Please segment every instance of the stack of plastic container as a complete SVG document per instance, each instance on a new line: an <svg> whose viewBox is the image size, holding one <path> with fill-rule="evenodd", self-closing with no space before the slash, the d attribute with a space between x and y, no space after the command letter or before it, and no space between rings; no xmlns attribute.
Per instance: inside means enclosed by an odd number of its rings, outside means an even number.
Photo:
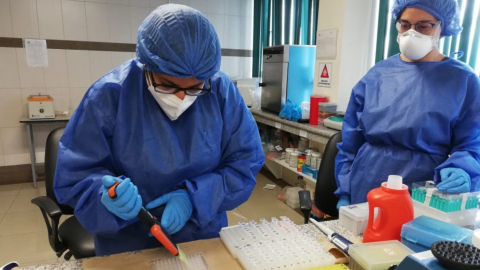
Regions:
<svg viewBox="0 0 480 270"><path fill-rule="evenodd" d="M478 209L479 198L480 192L465 193L457 194L449 194L439 191L433 181L428 181L424 182L414 183L412 186L412 194L415 216L416 217L423 215L427 216L450 223L460 226L469 226L474 225Z"/></svg>
<svg viewBox="0 0 480 270"><path fill-rule="evenodd" d="M298 187L290 187L292 188L288 188L285 193L285 203L290 207L293 209L301 208L300 207L299 191L303 190L302 188Z"/></svg>
<svg viewBox="0 0 480 270"><path fill-rule="evenodd" d="M369 212L368 203L359 204L340 207L339 212L339 225L345 228L350 231L353 235L357 236L363 234L367 226L368 222ZM378 210L376 207L375 212L375 217L377 216Z"/></svg>
<svg viewBox="0 0 480 270"><path fill-rule="evenodd" d="M238 223L240 225L224 228L220 232L220 237L227 248L233 257L237 258L242 265L247 270L263 270L267 269L286 270L303 270L335 264L335 257L326 251L321 243L316 240L318 236L319 231L313 232L308 225L299 226L286 217L281 217L280 219L272 218L271 223L262 218L259 223L252 221L248 223Z"/></svg>

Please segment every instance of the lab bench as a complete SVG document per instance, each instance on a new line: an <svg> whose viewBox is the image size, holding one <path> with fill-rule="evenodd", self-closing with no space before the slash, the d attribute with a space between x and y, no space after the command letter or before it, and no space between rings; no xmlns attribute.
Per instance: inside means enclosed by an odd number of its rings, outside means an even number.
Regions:
<svg viewBox="0 0 480 270"><path fill-rule="evenodd" d="M153 260L166 259L171 258L172 255L164 248L157 248L112 255L107 256L76 260L60 263L27 267L20 269L27 270L52 270L56 269L83 270L95 270L99 269L106 270L112 269L119 270L128 270L132 269L141 270L143 269L148 270L152 269L149 263ZM233 270L242 270L241 264L230 254L220 238L213 238L215 239L201 240L178 244L180 248L187 256L194 254L202 253L204 259L210 270L222 270L226 269ZM338 221L327 221L322 224L324 224L348 239L354 243L361 243L361 238L354 236L343 228L338 225ZM318 240L324 244L326 251L335 247L324 237ZM344 257L337 260L337 263L345 263ZM306 226L315 226L311 224Z"/></svg>
<svg viewBox="0 0 480 270"><path fill-rule="evenodd" d="M250 112L251 112L256 122L261 123L280 129L289 133L297 135L322 144L326 144L331 136L339 132L338 130L334 130L323 126L316 126L308 124L304 124L283 119L279 118L278 115L273 114L250 108Z"/></svg>

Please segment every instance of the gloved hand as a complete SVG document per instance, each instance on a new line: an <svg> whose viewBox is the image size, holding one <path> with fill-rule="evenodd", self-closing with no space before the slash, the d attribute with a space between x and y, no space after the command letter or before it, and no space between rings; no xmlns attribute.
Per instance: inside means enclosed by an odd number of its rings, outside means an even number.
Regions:
<svg viewBox="0 0 480 270"><path fill-rule="evenodd" d="M108 210L120 218L124 220L131 220L137 216L142 206L142 201L141 197L138 193L137 187L133 184L129 178L123 179L115 177L108 175L102 176L103 192L101 201L105 206ZM111 199L108 193L108 189L115 184L115 181L119 181L120 183L116 188L117 199Z"/></svg>
<svg viewBox="0 0 480 270"><path fill-rule="evenodd" d="M161 219L161 225L166 229L168 233L173 234L177 232L182 229L191 216L193 209L191 198L187 191L182 189L171 192L164 195L147 204L145 208L150 209L155 208L161 205L166 204L166 206Z"/></svg>
<svg viewBox="0 0 480 270"><path fill-rule="evenodd" d="M471 180L469 174L462 169L456 168L445 168L440 171L441 183L436 186L438 190L442 191L446 191L448 193L462 193L469 192L471 185Z"/></svg>
<svg viewBox="0 0 480 270"><path fill-rule="evenodd" d="M346 195L342 195L339 200L337 204L337 209L338 209L343 206L346 206L351 204L350 196Z"/></svg>

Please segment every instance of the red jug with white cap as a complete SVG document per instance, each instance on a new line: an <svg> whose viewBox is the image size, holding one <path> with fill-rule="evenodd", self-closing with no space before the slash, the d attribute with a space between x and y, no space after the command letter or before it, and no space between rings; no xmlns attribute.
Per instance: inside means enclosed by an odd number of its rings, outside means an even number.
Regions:
<svg viewBox="0 0 480 270"><path fill-rule="evenodd" d="M414 213L412 200L408 191L408 187L402 183L403 181L402 176L390 175L387 182L383 182L380 188L373 189L368 193L367 198L369 205L369 215L368 224L363 237L363 243L371 242L375 242L393 240L397 240L401 241L401 231L403 224L404 224L414 219ZM378 206L378 214L374 222L374 211Z"/></svg>

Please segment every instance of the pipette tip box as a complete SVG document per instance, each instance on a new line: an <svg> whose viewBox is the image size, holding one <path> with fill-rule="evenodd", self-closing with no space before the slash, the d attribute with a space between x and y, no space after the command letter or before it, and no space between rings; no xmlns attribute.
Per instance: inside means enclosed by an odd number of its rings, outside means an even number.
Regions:
<svg viewBox="0 0 480 270"><path fill-rule="evenodd" d="M407 256L414 253L413 251L398 241L394 239L393 241L375 242L376 243L358 244L350 245L349 249L350 259L349 267L353 270L384 270L393 265L397 265Z"/></svg>
<svg viewBox="0 0 480 270"><path fill-rule="evenodd" d="M429 249L434 242L441 241L455 241L467 244L472 244L472 239L473 231L459 226L448 223L426 216L421 216L403 225L401 233L402 242L407 246L416 252L422 252Z"/></svg>
<svg viewBox="0 0 480 270"><path fill-rule="evenodd" d="M369 208L368 203L362 203L358 204L340 207L339 212L339 225L345 228L350 231L353 235L358 236L364 233L366 229L368 223L369 213ZM375 218L377 215L379 209L375 208Z"/></svg>
<svg viewBox="0 0 480 270"><path fill-rule="evenodd" d="M241 221L239 225L223 228L220 232L220 238L234 258L238 260L246 270L262 270L266 269L287 270L304 270L331 265L335 265L335 257L326 251L323 244L317 240L321 233L314 227L310 225L297 225L285 216L278 219L273 217L269 223L266 219L261 219L260 222L251 221L247 223Z"/></svg>

